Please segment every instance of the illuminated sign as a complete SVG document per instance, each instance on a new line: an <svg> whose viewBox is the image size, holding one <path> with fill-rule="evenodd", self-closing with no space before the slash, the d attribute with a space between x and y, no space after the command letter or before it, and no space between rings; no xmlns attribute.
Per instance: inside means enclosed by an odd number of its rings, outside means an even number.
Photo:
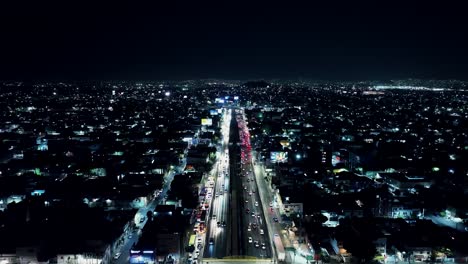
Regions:
<svg viewBox="0 0 468 264"><path fill-rule="evenodd" d="M271 152L270 154L270 158L271 162L278 163L286 163L288 160L288 153L286 152Z"/></svg>
<svg viewBox="0 0 468 264"><path fill-rule="evenodd" d="M35 190L31 192L31 195L34 196L39 196L45 193L45 190Z"/></svg>
<svg viewBox="0 0 468 264"><path fill-rule="evenodd" d="M201 118L201 123L202 125L211 126L212 124L212 119L210 118L203 118L202 120Z"/></svg>

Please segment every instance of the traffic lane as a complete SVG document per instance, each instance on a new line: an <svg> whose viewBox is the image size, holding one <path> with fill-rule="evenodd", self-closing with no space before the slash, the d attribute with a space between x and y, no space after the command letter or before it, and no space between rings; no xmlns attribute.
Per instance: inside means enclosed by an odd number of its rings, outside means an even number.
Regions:
<svg viewBox="0 0 468 264"><path fill-rule="evenodd" d="M241 195L242 211L243 225L242 227L243 239L245 251L244 255L255 256L256 256L255 251L253 247L253 243L249 243L249 238L250 236L253 240L254 235L251 231L247 231L249 223L253 222L252 221L251 210L251 206L252 202L250 198L247 194L245 190L242 190ZM241 182L245 187L245 181L243 177L241 177ZM247 214L247 210L248 208L249 212Z"/></svg>
<svg viewBox="0 0 468 264"><path fill-rule="evenodd" d="M227 176L223 176L221 179L221 184L218 191L219 191L219 195L220 201L219 205L220 209L219 211L220 215L220 219L219 221L222 226L221 227L222 235L221 233L222 244L223 246L226 242L226 232L224 232L224 224L227 220L228 216L227 207L228 198L227 200L227 193L223 191L226 189ZM225 175L225 173L222 174Z"/></svg>
<svg viewBox="0 0 468 264"><path fill-rule="evenodd" d="M257 250L257 253L262 254L262 257L269 256L268 243L268 234L267 230L263 216L261 208L260 208L256 206L255 205L253 210L256 216L252 218L252 222L257 224L257 228L251 230L254 234L255 240L258 242L259 246L257 249L262 248L261 247L261 243L265 243L266 250L259 251ZM261 229L263 231L263 235L261 231Z"/></svg>
<svg viewBox="0 0 468 264"><path fill-rule="evenodd" d="M267 189L266 182L262 179L264 179L264 173L261 167L257 165L254 166L255 176L257 180L257 185L259 188L259 196L261 193L262 199L265 203L263 206L264 210L268 211L267 215L268 219L265 219L270 232L269 235L271 238L276 234L280 234L281 227L279 222L276 222L272 219L276 217L276 218L280 219L278 210L266 205L266 202L271 203L273 202L273 196L269 189ZM270 250L272 258L275 254L272 250L273 246L271 242Z"/></svg>
<svg viewBox="0 0 468 264"><path fill-rule="evenodd" d="M131 237L131 239L129 235L128 234L125 238L126 242L119 251L121 253L120 257L116 260L114 258L115 255L113 256L112 257L115 262L116 263L121 264L128 263L129 261L129 254L130 250L133 245L133 244L137 242L137 233L138 231L137 230L130 233Z"/></svg>
<svg viewBox="0 0 468 264"><path fill-rule="evenodd" d="M250 255L258 257L263 257L268 254L267 249L263 250L260 245L263 243L267 244L265 234L263 236L260 232L261 229L265 230L264 223L262 217L257 217L262 215L260 209L259 211L259 206L255 206L255 201L257 201L254 195L250 196L249 193L250 189L249 191L244 191L244 195L248 196L246 204L246 209L249 208L249 213L246 212L245 221L246 219L246 226L245 228L248 235L247 239L248 245L249 256ZM252 243L249 242L248 237L252 237ZM250 231L247 230L250 223ZM254 247L257 243L258 247Z"/></svg>
<svg viewBox="0 0 468 264"><path fill-rule="evenodd" d="M225 253L225 246L227 237L223 225L222 227L223 222L226 222L227 216L226 203L227 199L224 190L226 182L226 177L224 176L227 171L224 166L222 170L218 176L221 175L217 180L215 190L215 200L213 204L213 216L216 215L216 219L212 219L211 227L212 227L211 237L214 241L212 253L217 257L224 257ZM217 224L220 223L220 226Z"/></svg>
<svg viewBox="0 0 468 264"><path fill-rule="evenodd" d="M206 239L205 245L207 245L207 253L209 257L214 257L216 254L216 243L218 239L217 235L216 224L217 219L216 221L214 218L219 213L218 208L219 206L217 205L218 201L218 196L217 198L214 193L214 195L211 208L208 222L209 226L209 230L208 235ZM210 243L211 240L213 240L213 244ZM213 190L216 191L216 189Z"/></svg>
<svg viewBox="0 0 468 264"><path fill-rule="evenodd" d="M219 198L218 205L218 212L220 216L216 221L216 225L215 230L216 228L216 235L215 233L216 238L215 240L216 246L215 244L216 252L216 257L223 257L224 255L224 245L226 240L225 237L225 231L223 226L222 225L223 221L225 221L225 217L224 204L225 199L224 195L221 195L217 198ZM217 225L219 221L220 225Z"/></svg>
<svg viewBox="0 0 468 264"><path fill-rule="evenodd" d="M253 172L253 167L248 160L244 167L247 175L245 180L250 187L249 196L252 191L252 204L255 208L251 209L258 215L261 216L255 219L258 224L258 235L257 235L259 243L265 243L265 254L261 253L263 257L271 256L271 246L269 246L270 241L268 238L268 231L266 223L267 219L265 219L263 212L264 209L259 196L258 187L256 182L254 178L255 176ZM264 230L264 235L260 234L260 229ZM250 152L246 155L250 157ZM255 206L255 202L257 202L257 206Z"/></svg>

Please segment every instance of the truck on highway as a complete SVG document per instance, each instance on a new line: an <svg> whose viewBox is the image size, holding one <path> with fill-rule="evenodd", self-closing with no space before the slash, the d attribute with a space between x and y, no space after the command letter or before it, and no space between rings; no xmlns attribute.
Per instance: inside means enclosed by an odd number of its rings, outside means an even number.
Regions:
<svg viewBox="0 0 468 264"><path fill-rule="evenodd" d="M283 244L279 235L277 234L275 234L274 237L274 243L277 255L278 262L279 261L284 261L285 259L285 251L283 245Z"/></svg>

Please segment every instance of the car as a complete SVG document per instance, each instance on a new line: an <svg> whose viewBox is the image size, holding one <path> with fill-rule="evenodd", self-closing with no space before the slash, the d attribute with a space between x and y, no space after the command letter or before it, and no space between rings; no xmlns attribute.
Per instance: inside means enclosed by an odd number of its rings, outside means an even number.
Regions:
<svg viewBox="0 0 468 264"><path fill-rule="evenodd" d="M221 224L218 220L217 225L219 228L221 225Z"/></svg>
<svg viewBox="0 0 468 264"><path fill-rule="evenodd" d="M197 246L197 249L201 250L202 246L202 244L200 242Z"/></svg>
<svg viewBox="0 0 468 264"><path fill-rule="evenodd" d="M215 220L216 220L217 216L216 215L212 215L212 219Z"/></svg>
<svg viewBox="0 0 468 264"><path fill-rule="evenodd" d="M131 238L133 237L131 233L129 236L128 234L128 239L133 239Z"/></svg>
<svg viewBox="0 0 468 264"><path fill-rule="evenodd" d="M198 256L199 256L200 252L199 250L195 250L195 255Z"/></svg>
<svg viewBox="0 0 468 264"><path fill-rule="evenodd" d="M221 225L224 227L226 227L226 222L224 220Z"/></svg>
<svg viewBox="0 0 468 264"><path fill-rule="evenodd" d="M145 219L144 217L142 218L141 218L139 222L142 223L146 220Z"/></svg>
<svg viewBox="0 0 468 264"><path fill-rule="evenodd" d="M248 203L248 200L245 200L246 203Z"/></svg>
<svg viewBox="0 0 468 264"><path fill-rule="evenodd" d="M214 239L212 238L209 239L209 244L212 245L214 244Z"/></svg>
<svg viewBox="0 0 468 264"><path fill-rule="evenodd" d="M248 226L247 231L250 232L251 230L251 226Z"/></svg>
<svg viewBox="0 0 468 264"><path fill-rule="evenodd" d="M263 235L264 235L264 233L263 229L260 229L260 234Z"/></svg>
<svg viewBox="0 0 468 264"><path fill-rule="evenodd" d="M263 250L267 249L266 248L266 246L264 242L262 242L261 245Z"/></svg>
<svg viewBox="0 0 468 264"><path fill-rule="evenodd" d="M248 237L248 242L251 243L253 242L252 237Z"/></svg>
<svg viewBox="0 0 468 264"><path fill-rule="evenodd" d="M273 203L271 201L269 204L270 207L273 207Z"/></svg>
<svg viewBox="0 0 468 264"><path fill-rule="evenodd" d="M252 214L252 217L255 217L256 216L254 212L252 212L251 216Z"/></svg>
<svg viewBox="0 0 468 264"><path fill-rule="evenodd" d="M255 201L255 206L259 207L258 206L258 202L256 201Z"/></svg>
<svg viewBox="0 0 468 264"><path fill-rule="evenodd" d="M273 221L276 222L280 221L277 219L279 218L274 217L273 216Z"/></svg>
<svg viewBox="0 0 468 264"><path fill-rule="evenodd" d="M254 193L257 191L253 190L251 191Z"/></svg>
<svg viewBox="0 0 468 264"><path fill-rule="evenodd" d="M254 245L257 249L259 246L259 245L258 241L254 241Z"/></svg>
<svg viewBox="0 0 468 264"><path fill-rule="evenodd" d="M252 194L252 192L249 192L249 196L253 195Z"/></svg>
<svg viewBox="0 0 468 264"><path fill-rule="evenodd" d="M114 255L114 259L117 260L121 255L121 253L119 252Z"/></svg>

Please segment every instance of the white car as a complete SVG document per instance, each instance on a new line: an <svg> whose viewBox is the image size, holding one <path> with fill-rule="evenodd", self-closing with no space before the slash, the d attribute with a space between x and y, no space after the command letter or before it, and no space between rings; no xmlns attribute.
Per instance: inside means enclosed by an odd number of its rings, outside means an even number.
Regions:
<svg viewBox="0 0 468 264"><path fill-rule="evenodd" d="M258 206L258 202L256 201L255 201L255 206L259 207Z"/></svg>
<svg viewBox="0 0 468 264"><path fill-rule="evenodd" d="M249 237L248 240L249 243L252 243L253 242L252 237Z"/></svg>
<svg viewBox="0 0 468 264"><path fill-rule="evenodd" d="M114 255L114 259L118 260L117 259L121 256L121 253L119 252Z"/></svg>
<svg viewBox="0 0 468 264"><path fill-rule="evenodd" d="M264 235L264 233L263 229L260 229L260 234L263 235Z"/></svg>

